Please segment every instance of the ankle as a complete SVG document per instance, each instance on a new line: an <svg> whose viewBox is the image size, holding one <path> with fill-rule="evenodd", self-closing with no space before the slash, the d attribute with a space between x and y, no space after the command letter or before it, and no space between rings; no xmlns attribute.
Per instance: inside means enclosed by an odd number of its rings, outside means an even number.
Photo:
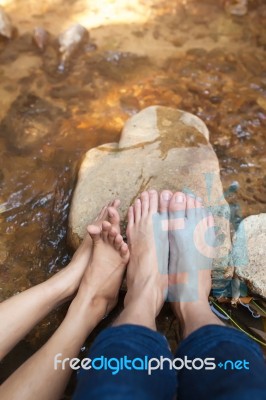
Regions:
<svg viewBox="0 0 266 400"><path fill-rule="evenodd" d="M122 312L116 320L113 325L113 326L117 326L127 324L137 325L144 326L150 329L155 330L156 330L156 324L155 320L156 316L154 312L151 311L148 307L143 310L143 303L139 304L138 303L137 301L135 302L132 301L127 304Z"/></svg>
<svg viewBox="0 0 266 400"><path fill-rule="evenodd" d="M209 305L208 300L203 299L193 302L188 302L176 303L172 304L172 308L180 323L183 338L186 338L190 334L196 330L204 326L209 325L224 325L213 313Z"/></svg>

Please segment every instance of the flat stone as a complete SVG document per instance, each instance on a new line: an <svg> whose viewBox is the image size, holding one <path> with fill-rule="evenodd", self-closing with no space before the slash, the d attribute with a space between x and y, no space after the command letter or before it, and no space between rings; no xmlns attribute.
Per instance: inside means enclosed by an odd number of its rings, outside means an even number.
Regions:
<svg viewBox="0 0 266 400"><path fill-rule="evenodd" d="M241 222L237 231L233 239L234 243L234 262L236 266L236 275L247 284L248 288L254 293L266 298L266 266L265 262L266 258L266 249L265 245L266 241L266 213L255 215L253 215L246 218Z"/></svg>
<svg viewBox="0 0 266 400"><path fill-rule="evenodd" d="M203 199L204 203L213 212L217 226L220 228L220 236L221 242L217 252L217 258L214 263L215 269L213 276L218 279L222 277L228 264L228 256L231 246L229 224L230 209L224 198L219 172L219 165L217 157L209 141L209 132L204 122L197 117L187 112L160 106L152 106L143 110L129 119L126 123L122 132L120 142L103 145L88 151L82 163L72 201L69 219L69 239L72 246L77 248L86 231L86 227L97 215L101 206L115 198L119 198L121 202L120 212L122 221L122 234L125 234L126 216L128 208L142 191L153 188L158 190L169 189L173 191L183 191L195 194Z"/></svg>

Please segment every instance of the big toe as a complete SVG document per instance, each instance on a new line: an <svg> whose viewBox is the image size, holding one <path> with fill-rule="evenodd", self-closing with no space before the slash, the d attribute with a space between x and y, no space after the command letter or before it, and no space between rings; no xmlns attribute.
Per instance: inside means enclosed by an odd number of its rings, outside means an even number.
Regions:
<svg viewBox="0 0 266 400"><path fill-rule="evenodd" d="M149 193L149 212L152 214L157 212L158 210L158 192L155 190L151 190L147 193Z"/></svg>
<svg viewBox="0 0 266 400"><path fill-rule="evenodd" d="M173 193L172 192L168 190L163 190L160 195L159 208L160 213L167 213L168 211L169 203L173 195Z"/></svg>
<svg viewBox="0 0 266 400"><path fill-rule="evenodd" d="M176 192L172 197L169 204L169 231L173 231L184 228L185 220L186 201L186 197L184 193L180 192Z"/></svg>
<svg viewBox="0 0 266 400"><path fill-rule="evenodd" d="M101 228L99 226L93 225L89 225L87 228L87 230L90 236L94 243L100 240L101 236Z"/></svg>

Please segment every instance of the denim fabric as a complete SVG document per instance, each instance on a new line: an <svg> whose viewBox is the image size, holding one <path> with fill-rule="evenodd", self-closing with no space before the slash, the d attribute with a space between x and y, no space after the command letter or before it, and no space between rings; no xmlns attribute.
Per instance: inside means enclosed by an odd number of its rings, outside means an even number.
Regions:
<svg viewBox="0 0 266 400"><path fill-rule="evenodd" d="M181 343L175 357L183 359L186 357L190 359L211 357L215 359L216 368L212 370L189 370L185 368L178 371L167 368L155 370L149 376L146 370L142 371L137 370L131 371L124 369L115 375L109 369L93 370L83 370L79 373L77 386L73 400L87 399L92 400L129 400L133 399L140 400L156 399L161 400L173 400L177 394L179 400L201 399L228 400L266 400L266 372L264 360L259 347L242 333L232 328L214 325L208 325L194 332ZM88 357L92 359L103 356L110 358L114 357L118 358L126 356L131 359L138 357L158 358L162 357L173 358L164 336L145 327L134 325L122 325L122 326L105 329L97 338L91 348ZM217 366L218 362L224 364L228 359L232 361L245 360L249 363L249 369L233 370L229 367L225 370Z"/></svg>
<svg viewBox="0 0 266 400"><path fill-rule="evenodd" d="M79 400L83 399L94 400L127 400L131 399L146 400L152 400L157 399L164 400L173 399L176 392L176 372L165 369L166 370L158 370L149 376L146 371L136 371L122 370L116 375L112 375L111 370L99 370L101 371L90 370L86 371L82 370L78 378L78 385L73 400ZM135 325L124 325L117 327L112 327L105 330L97 337L90 350L88 357L92 359L102 356L119 358L125 355L132 359L138 357L144 358L146 355L150 358L163 356L172 359L173 357L169 349L168 344L164 336L156 332L144 327Z"/></svg>
<svg viewBox="0 0 266 400"><path fill-rule="evenodd" d="M258 345L243 333L233 328L215 325L209 325L201 328L189 335L181 344L177 351L175 357L182 358L186 356L190 359L198 358L214 357L216 365L223 364L221 368L217 367L213 370L189 370L183 369L179 371L177 375L178 381L178 399L184 399L188 400L192 399L203 400L213 399L218 400L266 400L266 368L264 359L261 351ZM227 370L224 369L224 365L227 360L235 361L242 360L247 360L249 369L232 369L231 362L227 363Z"/></svg>

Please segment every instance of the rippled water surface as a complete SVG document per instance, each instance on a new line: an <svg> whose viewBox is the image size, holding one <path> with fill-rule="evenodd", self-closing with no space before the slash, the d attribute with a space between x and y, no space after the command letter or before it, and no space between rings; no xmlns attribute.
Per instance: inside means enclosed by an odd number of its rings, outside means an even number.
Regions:
<svg viewBox="0 0 266 400"><path fill-rule="evenodd" d="M230 192L228 199L237 218L264 212L266 208L265 168L266 98L266 1L250 0L247 13L243 16L233 16L224 1L211 0L195 1L161 1L157 0L128 2L120 0L93 2L89 0L26 2L1 0L17 29L12 40L0 39L0 267L1 279L0 296L2 300L44 280L67 263L72 255L66 244L67 217L78 166L83 154L94 146L119 140L121 129L127 118L147 106L157 104L183 109L196 114L205 121L210 131L210 138L219 159L224 190ZM18 347L3 365L4 376L41 345L61 321L65 310L60 310L47 317ZM65 66L64 71L59 71L58 34L74 22L79 22L88 28L91 34ZM42 52L32 41L32 29L37 26L43 26L51 33L47 45ZM171 315L167 307L159 320L160 329L174 342Z"/></svg>

